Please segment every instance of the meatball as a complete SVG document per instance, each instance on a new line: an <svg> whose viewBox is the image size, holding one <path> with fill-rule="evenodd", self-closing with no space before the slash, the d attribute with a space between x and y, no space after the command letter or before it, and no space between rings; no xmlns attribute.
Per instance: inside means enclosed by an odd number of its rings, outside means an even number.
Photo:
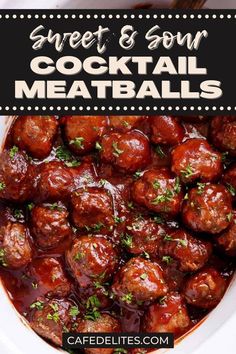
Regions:
<svg viewBox="0 0 236 354"><path fill-rule="evenodd" d="M83 319L79 321L78 326L76 330L76 332L81 333L117 333L121 331L121 327L119 321L110 315L106 314L100 314L100 315L95 321L88 319ZM111 348L88 348L84 350L86 354L112 354L115 350Z"/></svg>
<svg viewBox="0 0 236 354"><path fill-rule="evenodd" d="M61 241L72 234L72 230L68 221L68 216L69 214L65 207L60 203L56 204L44 204L36 206L32 209L31 216L31 232L37 243L41 248L50 248L55 246Z"/></svg>
<svg viewBox="0 0 236 354"><path fill-rule="evenodd" d="M130 173L135 172L136 170L144 168L148 163L150 159L150 150L149 141L147 137L142 133L137 131L132 131L127 133L111 133L104 136L101 141L101 158L104 162L112 164L120 169Z"/></svg>
<svg viewBox="0 0 236 354"><path fill-rule="evenodd" d="M110 124L114 129L122 132L126 132L131 130L137 127L139 124L140 123L146 119L148 117L142 116L109 116Z"/></svg>
<svg viewBox="0 0 236 354"><path fill-rule="evenodd" d="M75 240L70 250L66 251L66 256L67 262L71 270L73 275L76 279L81 287L86 287L90 285L95 281L99 281L101 284L107 281L112 275L116 269L118 263L118 259L117 254L113 246L109 241L102 237L94 236L83 236Z"/></svg>
<svg viewBox="0 0 236 354"><path fill-rule="evenodd" d="M142 324L142 328L144 332L150 333L161 332L168 332L172 333L176 336L178 336L187 331L187 330L191 323L186 307L183 297L179 293L175 292L171 292L161 300L161 301L150 306L147 310L143 318Z"/></svg>
<svg viewBox="0 0 236 354"><path fill-rule="evenodd" d="M227 229L217 237L217 243L220 247L220 248L224 250L225 253L229 256L236 256L236 213L235 210L232 214L231 219L231 223L228 229Z"/></svg>
<svg viewBox="0 0 236 354"><path fill-rule="evenodd" d="M14 147L8 151L0 152L0 198L16 202L23 202L30 199L34 195L35 189L35 179L36 175L34 166L29 163L27 156L23 152L19 152L17 147Z"/></svg>
<svg viewBox="0 0 236 354"><path fill-rule="evenodd" d="M91 151L91 150L95 148L96 143L99 139L104 133L108 122L108 118L104 116L66 116L68 117L63 117L61 121L64 128L64 135L70 149L76 154L81 155Z"/></svg>
<svg viewBox="0 0 236 354"><path fill-rule="evenodd" d="M232 196L235 200L236 194L236 165L234 165L229 168L229 170L228 168L224 174L222 181L226 186L230 192Z"/></svg>
<svg viewBox="0 0 236 354"><path fill-rule="evenodd" d="M213 143L216 147L222 151L227 151L230 155L235 156L236 156L236 116L217 116L217 117L212 118L210 131L211 135L211 139Z"/></svg>
<svg viewBox="0 0 236 354"><path fill-rule="evenodd" d="M105 189L92 187L78 189L74 192L71 199L72 209L72 218L74 223L76 227L90 231L98 232L103 231L112 230L114 223L113 208L113 204L111 195Z"/></svg>
<svg viewBox="0 0 236 354"><path fill-rule="evenodd" d="M212 267L209 267L189 277L184 286L183 293L187 302L192 305L201 308L205 309L209 309L215 307L219 303L223 296L226 289L226 282L224 278L220 274L217 270Z"/></svg>
<svg viewBox="0 0 236 354"><path fill-rule="evenodd" d="M73 170L76 169L66 167L62 162L53 161L48 163L43 163L40 167L40 175L38 183L38 192L37 199L44 201L52 201L63 200L67 198L75 187L74 182Z"/></svg>
<svg viewBox="0 0 236 354"><path fill-rule="evenodd" d="M222 171L222 158L221 154L213 150L206 140L202 139L190 139L185 142L174 149L171 154L172 160L172 171L179 176L184 183L192 182L198 179L205 182L209 181L213 181L219 177Z"/></svg>
<svg viewBox="0 0 236 354"><path fill-rule="evenodd" d="M149 218L140 216L142 217L133 217L128 220L125 228L125 232L122 236L121 243L130 253L135 254L141 254L144 252L151 254L156 254L158 250L162 236L165 232L165 229L160 225L159 225L154 221Z"/></svg>
<svg viewBox="0 0 236 354"><path fill-rule="evenodd" d="M29 238L29 234L28 230L24 224L20 223L15 223L9 222L5 225L0 228L0 263L4 266L8 268L18 269L27 265L31 261L32 257L32 251Z"/></svg>
<svg viewBox="0 0 236 354"><path fill-rule="evenodd" d="M37 302L39 306L35 307L31 305L32 310L30 318L30 325L34 331L35 331L41 336L49 340L53 343L59 346L62 346L62 336L63 332L69 332L72 326L74 314L77 307L71 302L64 299L59 300L55 299L47 301L45 298L44 301Z"/></svg>
<svg viewBox="0 0 236 354"><path fill-rule="evenodd" d="M57 132L58 124L57 119L53 116L19 116L15 122L12 129L12 136L14 144L16 145L21 149L26 150L32 157L40 159L46 158L50 154L52 147L53 142Z"/></svg>
<svg viewBox="0 0 236 354"><path fill-rule="evenodd" d="M222 185L210 184L205 185L201 184L198 187L191 189L188 194L188 198L185 202L182 213L183 220L185 224L191 229L198 232L207 232L213 234L219 233L228 227L230 223L230 219L232 214L232 203L230 194L226 188Z"/></svg>
<svg viewBox="0 0 236 354"><path fill-rule="evenodd" d="M181 207L183 195L181 185L178 178L172 176L168 169L163 168L161 169L157 169L149 170L144 173L142 177L135 181L132 187L132 196L134 201L138 204L158 213L166 213L170 214L175 215L179 212Z"/></svg>
<svg viewBox="0 0 236 354"><path fill-rule="evenodd" d="M38 285L38 291L43 295L50 297L54 296L59 297L65 297L69 294L71 289L71 285L65 274L62 266L59 260L55 258L51 257L46 257L42 258L35 259L32 263L30 267L30 275L34 277L35 281Z"/></svg>
<svg viewBox="0 0 236 354"><path fill-rule="evenodd" d="M212 252L212 247L210 243L202 241L194 237L186 231L179 229L179 230L166 234L159 248L158 253L160 257L171 257L178 261L180 271L187 272L191 272L196 271L204 266L208 260Z"/></svg>
<svg viewBox="0 0 236 354"><path fill-rule="evenodd" d="M180 144L184 137L184 129L180 123L179 122L177 118L168 116L152 116L151 119L151 141L156 144L175 145Z"/></svg>
<svg viewBox="0 0 236 354"><path fill-rule="evenodd" d="M140 257L136 257L129 260L119 271L116 275L112 286L112 290L114 294L118 297L120 301L127 303L137 303L147 301L153 301L158 298L162 296L166 295L168 289L163 278L163 273L161 268L158 264L144 259Z"/></svg>

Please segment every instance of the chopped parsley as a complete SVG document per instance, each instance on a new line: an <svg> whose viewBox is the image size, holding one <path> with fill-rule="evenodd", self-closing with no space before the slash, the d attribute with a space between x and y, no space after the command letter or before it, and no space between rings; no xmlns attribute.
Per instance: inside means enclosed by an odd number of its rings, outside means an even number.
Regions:
<svg viewBox="0 0 236 354"><path fill-rule="evenodd" d="M153 219L154 222L158 224L163 224L163 222L164 222L162 217L160 216L154 216Z"/></svg>
<svg viewBox="0 0 236 354"><path fill-rule="evenodd" d="M20 149L16 146L13 146L10 150L9 154L11 159L15 159L14 158L16 154L19 150Z"/></svg>
<svg viewBox="0 0 236 354"><path fill-rule="evenodd" d="M103 187L107 182L107 180L105 179L101 179L99 182L99 184Z"/></svg>
<svg viewBox="0 0 236 354"><path fill-rule="evenodd" d="M143 273L140 277L141 280L145 280L148 276L147 273Z"/></svg>
<svg viewBox="0 0 236 354"><path fill-rule="evenodd" d="M166 263L167 265L173 262L173 258L169 256L163 256L162 259L162 261Z"/></svg>
<svg viewBox="0 0 236 354"><path fill-rule="evenodd" d="M98 151L101 151L102 149L102 147L100 143L98 142L96 142L95 147Z"/></svg>
<svg viewBox="0 0 236 354"><path fill-rule="evenodd" d="M174 188L174 192L177 194L180 193L181 189L180 181L179 177L176 177L175 182Z"/></svg>
<svg viewBox="0 0 236 354"><path fill-rule="evenodd" d="M80 162L75 159L73 159L73 156L69 150L64 146L59 146L56 150L56 157L60 160L64 162L67 167L76 167L80 165Z"/></svg>
<svg viewBox="0 0 236 354"><path fill-rule="evenodd" d="M118 148L118 144L117 142L113 142L112 144L113 150L113 154L115 157L119 157L124 151Z"/></svg>
<svg viewBox="0 0 236 354"><path fill-rule="evenodd" d="M128 234L124 234L126 235L123 235L121 242L122 245L126 247L130 248L132 247L133 239L132 241L132 236Z"/></svg>
<svg viewBox="0 0 236 354"><path fill-rule="evenodd" d="M167 189L165 193L161 195L159 195L155 198L153 199L152 204L157 205L161 203L169 202L173 199L174 193L170 190Z"/></svg>
<svg viewBox="0 0 236 354"><path fill-rule="evenodd" d="M156 180L157 181L152 182L154 183L152 184L154 189L159 189L160 187L160 182Z"/></svg>
<svg viewBox="0 0 236 354"><path fill-rule="evenodd" d="M34 282L31 283L33 289L37 290L36 289L38 288L38 284Z"/></svg>
<svg viewBox="0 0 236 354"><path fill-rule="evenodd" d="M58 311L59 309L57 304L55 302L54 304L50 304L50 306L53 310L54 311L53 313L49 313L47 316L48 321L49 320L53 320L56 324L60 319L59 313Z"/></svg>
<svg viewBox="0 0 236 354"><path fill-rule="evenodd" d="M166 296L164 296L159 299L159 303L160 305L164 305L165 304Z"/></svg>
<svg viewBox="0 0 236 354"><path fill-rule="evenodd" d="M30 306L31 310L32 309L42 310L44 306L44 302L40 301L35 301L37 302L32 303Z"/></svg>
<svg viewBox="0 0 236 354"><path fill-rule="evenodd" d="M197 194L201 195L202 194L204 189L206 185L207 184L198 182L197 185L198 190Z"/></svg>
<svg viewBox="0 0 236 354"><path fill-rule="evenodd" d="M4 249L0 249L0 263L3 267L7 267L7 264L5 260L5 253Z"/></svg>
<svg viewBox="0 0 236 354"><path fill-rule="evenodd" d="M133 299L133 296L130 292L129 294L123 295L121 298L122 301L128 303L126 304L131 304L131 303Z"/></svg>
<svg viewBox="0 0 236 354"><path fill-rule="evenodd" d="M136 180L137 179L141 177L142 172L139 170L137 171L133 174L133 176Z"/></svg>
<svg viewBox="0 0 236 354"><path fill-rule="evenodd" d="M61 211L63 211L63 208L58 205L58 203L54 203L50 205L50 209L52 210L56 210L60 212Z"/></svg>
<svg viewBox="0 0 236 354"><path fill-rule="evenodd" d="M13 214L14 218L16 219L20 219L24 217L23 213L21 209L14 209Z"/></svg>
<svg viewBox="0 0 236 354"><path fill-rule="evenodd" d="M27 208L30 212L33 208L34 206L34 203L29 203L27 206Z"/></svg>
<svg viewBox="0 0 236 354"><path fill-rule="evenodd" d="M101 305L99 300L96 295L93 295L89 297L86 303L86 307L87 311L85 315L85 319L95 321L100 317L100 313L98 310L98 309Z"/></svg>
<svg viewBox="0 0 236 354"><path fill-rule="evenodd" d="M80 252L76 253L76 255L74 256L74 260L76 261L80 261L84 256L84 253Z"/></svg>
<svg viewBox="0 0 236 354"><path fill-rule="evenodd" d="M232 196L236 196L236 190L231 184L227 183L226 185L228 190L231 194Z"/></svg>
<svg viewBox="0 0 236 354"><path fill-rule="evenodd" d="M190 166L192 165L188 165L185 169L186 170L181 170L181 172L182 176L186 178L190 178L194 173L194 171L192 167Z"/></svg>
<svg viewBox="0 0 236 354"><path fill-rule="evenodd" d="M4 182L0 182L0 191L4 190L6 186L6 185Z"/></svg>
<svg viewBox="0 0 236 354"><path fill-rule="evenodd" d="M155 149L156 153L158 154L161 159L165 158L166 156L165 152L163 151L160 145L157 145Z"/></svg>
<svg viewBox="0 0 236 354"><path fill-rule="evenodd" d="M233 217L233 215L231 211L230 213L226 215L226 220L229 222L231 222Z"/></svg>
<svg viewBox="0 0 236 354"><path fill-rule="evenodd" d="M126 354L129 352L125 349L121 348L117 348L115 349L114 350L114 354Z"/></svg>
<svg viewBox="0 0 236 354"><path fill-rule="evenodd" d="M76 137L76 138L70 141L69 144L72 145L72 144L76 146L76 148L80 149L84 149L84 144L83 146L84 138L82 137Z"/></svg>
<svg viewBox="0 0 236 354"><path fill-rule="evenodd" d="M70 308L69 315L72 317L77 317L80 312L77 306L73 306Z"/></svg>
<svg viewBox="0 0 236 354"><path fill-rule="evenodd" d="M170 235L166 234L164 237L164 241L169 241L178 242L181 246L186 247L187 247L188 241L183 239L176 239L171 237Z"/></svg>
<svg viewBox="0 0 236 354"><path fill-rule="evenodd" d="M144 258L149 259L150 259L150 256L148 252L144 251L143 254Z"/></svg>

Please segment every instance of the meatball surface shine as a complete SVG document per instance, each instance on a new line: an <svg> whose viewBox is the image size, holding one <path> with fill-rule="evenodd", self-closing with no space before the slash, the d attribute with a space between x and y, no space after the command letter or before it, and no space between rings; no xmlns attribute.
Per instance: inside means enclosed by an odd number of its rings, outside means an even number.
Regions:
<svg viewBox="0 0 236 354"><path fill-rule="evenodd" d="M37 333L41 336L47 339L54 344L62 347L62 334L65 332L69 332L72 326L74 318L71 315L71 309L76 307L71 301L64 299L59 300L57 299L48 300L44 299L41 301L40 299L41 306L38 308L34 308L31 312L30 321L30 325L33 329Z"/></svg>
<svg viewBox="0 0 236 354"><path fill-rule="evenodd" d="M205 309L209 309L215 307L219 303L223 296L226 288L226 281L215 268L209 267L189 277L185 284L184 288L183 293L187 302L192 305L201 308Z"/></svg>
<svg viewBox="0 0 236 354"><path fill-rule="evenodd" d="M78 322L78 326L76 330L76 332L81 333L117 333L121 331L121 326L118 320L116 319L112 316L104 313L105 314L100 314L100 316L95 320L83 319ZM113 354L114 350L115 349L109 348L89 348L85 349L85 354Z"/></svg>
<svg viewBox="0 0 236 354"><path fill-rule="evenodd" d="M211 139L214 145L219 149L224 152L228 152L231 156L236 156L236 116L217 116L212 119L210 133Z"/></svg>
<svg viewBox="0 0 236 354"><path fill-rule="evenodd" d="M15 223L9 222L5 225L0 228L0 264L7 268L17 269L25 266L32 261L32 252L29 235L29 231L25 225L21 223Z"/></svg>
<svg viewBox="0 0 236 354"><path fill-rule="evenodd" d="M50 154L54 139L57 133L58 125L57 119L53 116L19 116L15 122L12 129L12 135L14 144L18 146L20 149L24 150L32 156L32 157L40 159L46 158Z"/></svg>
<svg viewBox="0 0 236 354"><path fill-rule="evenodd" d="M184 137L184 129L182 125L180 123L177 118L168 116L152 116L150 121L151 127L151 141L156 144L173 145L175 145L180 144Z"/></svg>
<svg viewBox="0 0 236 354"><path fill-rule="evenodd" d="M236 214L235 210L234 210L231 217L231 222L229 227L219 235L216 239L216 241L220 248L229 256L235 257L236 255Z"/></svg>
<svg viewBox="0 0 236 354"><path fill-rule="evenodd" d="M82 236L75 240L71 248L66 252L66 256L67 262L70 268L73 275L81 287L86 287L92 284L96 281L99 281L101 284L107 281L112 276L115 271L118 264L118 257L116 252L111 242L107 241L104 237L92 236Z"/></svg>
<svg viewBox="0 0 236 354"><path fill-rule="evenodd" d="M65 207L60 203L55 203L53 204L43 204L35 206L32 210L31 215L31 230L32 234L36 241L39 246L44 249L53 247L57 245L61 241L72 234L72 231L68 219L69 214Z"/></svg>
<svg viewBox="0 0 236 354"><path fill-rule="evenodd" d="M156 303L150 306L147 310L144 316L142 326L143 331L148 333L159 332L169 332L174 333L175 336L180 335L186 331L189 327L191 323L186 307L183 297L179 293L175 292L171 292L162 299L161 298L161 303Z"/></svg>
<svg viewBox="0 0 236 354"><path fill-rule="evenodd" d="M97 142L104 133L108 123L108 118L104 116L68 116L62 118L61 122L64 129L65 136L68 146L75 154L82 155L94 149Z"/></svg>
<svg viewBox="0 0 236 354"><path fill-rule="evenodd" d="M113 129L118 131L125 132L129 131L137 127L140 123L144 121L147 117L143 116L109 116L110 124Z"/></svg>
<svg viewBox="0 0 236 354"><path fill-rule="evenodd" d="M179 230L166 234L162 239L158 251L159 256L163 259L166 257L171 257L179 262L179 269L184 272L191 272L196 271L204 266L208 260L212 252L212 246L210 242L201 241L201 240L194 237L189 233L184 230L179 229Z"/></svg>
<svg viewBox="0 0 236 354"><path fill-rule="evenodd" d="M28 157L24 152L18 151L18 148L14 146L10 150L6 150L0 153L0 198L3 199L15 202L23 202L31 199L35 192L35 182L36 174L35 167L29 163Z"/></svg>
<svg viewBox="0 0 236 354"><path fill-rule="evenodd" d="M184 183L192 182L198 179L204 182L212 181L218 179L222 172L222 157L220 153L213 150L207 141L203 139L190 139L185 142L177 146L172 152L172 164L171 168L173 172L179 176Z"/></svg>
<svg viewBox="0 0 236 354"><path fill-rule="evenodd" d="M185 202L183 208L182 217L185 224L191 229L198 232L207 232L211 234L215 234L219 233L228 227L230 224L232 213L232 205L231 196L227 189L223 185L209 184L205 185L201 184L196 188L191 189L188 194L188 198Z"/></svg>
<svg viewBox="0 0 236 354"><path fill-rule="evenodd" d="M92 187L78 189L74 192L71 199L72 209L72 218L74 223L77 228L93 232L103 232L112 231L114 223L113 208L113 203L112 198L109 192L105 189Z"/></svg>
<svg viewBox="0 0 236 354"><path fill-rule="evenodd" d="M166 295L168 289L163 277L163 273L161 268L158 264L144 259L140 257L136 257L129 260L119 271L116 275L112 287L112 291L119 299L121 301L128 304L133 303L137 303L147 301L153 301L159 297Z"/></svg>
<svg viewBox="0 0 236 354"><path fill-rule="evenodd" d="M168 169L163 168L161 169L154 169L146 171L137 181L135 181L132 187L132 196L134 201L138 204L145 207L154 212L159 213L165 213L175 215L179 213L181 206L183 197L182 188L178 177L173 176Z"/></svg>
<svg viewBox="0 0 236 354"><path fill-rule="evenodd" d="M120 169L129 173L131 173L143 168L147 165L150 160L150 150L149 141L147 137L142 133L137 131L132 131L125 133L110 133L104 136L101 141L101 150L100 152L102 161L109 163Z"/></svg>
<svg viewBox="0 0 236 354"><path fill-rule="evenodd" d="M44 257L42 258L38 258L34 260L31 264L30 269L30 275L34 277L35 281L38 286L38 293L40 290L40 294L49 297L53 297L53 296L61 298L65 297L69 294L71 289L71 285L64 272L63 267L61 263L58 259L51 257Z"/></svg>

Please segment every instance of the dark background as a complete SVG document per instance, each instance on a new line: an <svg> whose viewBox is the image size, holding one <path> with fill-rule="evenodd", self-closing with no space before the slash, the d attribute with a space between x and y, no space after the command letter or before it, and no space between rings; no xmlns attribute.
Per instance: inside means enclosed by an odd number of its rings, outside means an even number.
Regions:
<svg viewBox="0 0 236 354"><path fill-rule="evenodd" d="M180 111L171 110L172 114L196 115L234 114L236 103L235 83L236 79L236 24L235 11L217 10L183 11L163 10L52 10L5 10L0 12L2 16L0 23L1 52L0 61L0 114L88 114L111 114L115 115L124 114L147 114L168 113L168 106L180 106ZM198 66L208 68L208 75L198 76L190 76L180 75L176 76L162 75L129 76L125 75L108 76L108 75L91 76L82 71L79 75L65 77L57 72L48 76L42 76L34 74L29 67L31 59L40 55L45 55L55 59L67 55L78 56L81 60L92 55L101 56L105 59L109 56L153 56L154 62L161 56L170 56L175 63L178 56L198 56ZM200 91L200 82L210 79L222 81L223 96L219 99L213 101L204 99L190 100L161 99L156 100L149 97L144 100L132 99L112 99L110 89L107 100L99 100L95 97L96 89L90 87L90 80L133 80L138 88L143 80L154 80L159 88L159 79L166 80L172 80L174 89L179 90L181 80L190 80L192 90ZM57 32L72 32L76 30L83 33L87 30L96 31L99 24L109 27L112 32L116 33L109 42L107 51L101 55L96 51L96 44L89 49L78 48L72 50L67 43L63 51L59 53L54 49L54 45L45 44L42 50L36 51L32 49L33 42L29 38L31 31L40 24ZM30 87L34 80L66 80L68 89L74 80L84 80L94 99L85 100L80 97L73 99L26 99L18 100L14 98L14 80L25 80ZM183 47L176 45L169 51L160 46L157 50L152 51L148 49L148 43L145 39L145 32L157 23L161 28L160 35L164 29L176 34L179 30L183 33L190 32L194 34L199 30L206 29L209 33L208 38L202 40L198 51L190 51ZM132 50L122 50L118 43L120 35L119 30L125 24L132 24L139 33L136 39L136 44ZM195 19L159 19L153 19L154 12L158 15L163 14L195 14ZM100 19L94 19L93 14L109 14L129 14L127 19ZM130 13L146 15L150 13L151 19L129 19ZM91 19L71 19L71 14L91 14ZM43 14L63 15L61 19L42 19ZM204 15L209 13L210 19L196 19L198 12ZM109 106L121 106L121 112L108 110ZM150 111L138 110L139 105L150 106ZM213 14L224 14L224 19L212 19ZM12 14L24 14L25 18L12 19ZM10 19L5 19L5 14L10 14ZM69 19L64 19L64 14L69 14ZM64 106L69 106L69 111L63 110ZM86 106L91 106L91 111L86 111ZM98 111L93 111L93 106L98 106ZM195 111L190 111L190 106L195 106ZM106 108L103 112L100 108L103 104ZM32 19L26 18L28 14L32 14ZM56 106L61 106L62 110L57 111ZM129 106L135 106L135 110L131 111ZM34 18L34 14L39 14L39 19ZM227 14L231 14L232 19L227 19ZM55 110L49 110L49 106L54 106ZM127 110L122 112L123 106L127 106ZM203 110L199 111L197 106L202 106ZM204 106L209 106L210 110L206 111ZM216 106L217 110L213 111L211 106ZM39 110L35 111L34 106L39 106ZM153 106L157 106L158 110L153 111ZM232 111L227 111L228 106L232 107ZM28 105L32 107L31 111L27 110ZM83 111L79 110L80 105L84 107ZM17 110L12 110L13 106L17 106ZM24 110L19 110L20 106L24 106ZM71 110L72 106L76 106L76 110ZM160 110L161 106L165 106L165 110ZM187 106L187 110L183 111L183 106ZM46 110L42 110L42 106L46 106ZM154 66L150 64L150 69ZM4 109L9 106L9 110ZM224 109L220 110L221 105Z"/></svg>

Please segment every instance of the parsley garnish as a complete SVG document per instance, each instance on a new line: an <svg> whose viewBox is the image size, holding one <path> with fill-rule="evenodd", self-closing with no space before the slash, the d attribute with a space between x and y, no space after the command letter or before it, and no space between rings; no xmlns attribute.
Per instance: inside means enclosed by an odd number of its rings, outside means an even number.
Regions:
<svg viewBox="0 0 236 354"><path fill-rule="evenodd" d="M192 165L188 165L185 170L181 170L181 174L186 178L187 178L191 177L194 173L194 171L192 167L190 166Z"/></svg>
<svg viewBox="0 0 236 354"><path fill-rule="evenodd" d="M113 150L113 155L117 157L119 157L124 151L118 148L118 144L117 142L113 142L112 145L114 152Z"/></svg>
<svg viewBox="0 0 236 354"><path fill-rule="evenodd" d="M96 295L94 295L89 297L86 303L86 307L87 311L85 315L85 319L94 321L100 317L100 313L98 310L98 309L100 306L101 305L99 300Z"/></svg>
<svg viewBox="0 0 236 354"><path fill-rule="evenodd" d="M77 306L72 306L70 309L69 314L72 318L73 317L79 316L78 315L80 312Z"/></svg>
<svg viewBox="0 0 236 354"><path fill-rule="evenodd" d="M7 267L7 264L5 260L5 253L4 249L0 249L0 263L3 267Z"/></svg>
<svg viewBox="0 0 236 354"><path fill-rule="evenodd" d="M156 152L160 157L162 160L165 156L166 158L166 155L162 149L160 145L157 145L155 149Z"/></svg>
<svg viewBox="0 0 236 354"><path fill-rule="evenodd" d="M84 138L82 137L76 137L76 138L70 141L69 143L70 145L72 144L76 146L76 148L80 149L84 149L84 144L83 146Z"/></svg>
<svg viewBox="0 0 236 354"><path fill-rule="evenodd" d="M0 182L0 191L4 190L6 186L6 185L4 182Z"/></svg>
<svg viewBox="0 0 236 354"><path fill-rule="evenodd" d="M166 263L167 265L171 263L172 263L173 259L172 257L168 256L163 256L162 259L162 261Z"/></svg>
<svg viewBox="0 0 236 354"><path fill-rule="evenodd" d="M35 301L37 302L32 303L30 306L31 309L35 309L36 308L38 310L42 310L44 306L44 302L40 301Z"/></svg>
<svg viewBox="0 0 236 354"><path fill-rule="evenodd" d="M236 190L231 184L227 183L226 185L228 190L231 194L232 196L236 196Z"/></svg>
<svg viewBox="0 0 236 354"><path fill-rule="evenodd" d="M143 273L140 277L141 280L144 280L149 276L145 273Z"/></svg>
<svg viewBox="0 0 236 354"><path fill-rule="evenodd" d="M130 234L125 234L123 238L122 236L121 244L126 247L131 248L132 246L132 236L128 235Z"/></svg>
<svg viewBox="0 0 236 354"><path fill-rule="evenodd" d="M11 159L15 159L14 158L16 154L19 150L17 146L13 146L10 150L9 154Z"/></svg>
<svg viewBox="0 0 236 354"><path fill-rule="evenodd" d="M131 303L133 299L133 296L130 292L129 294L123 295L121 298L122 301L128 303L126 304L130 304Z"/></svg>
<svg viewBox="0 0 236 354"><path fill-rule="evenodd" d="M95 147L97 150L101 151L102 149L102 147L100 143L98 142L96 142Z"/></svg>

